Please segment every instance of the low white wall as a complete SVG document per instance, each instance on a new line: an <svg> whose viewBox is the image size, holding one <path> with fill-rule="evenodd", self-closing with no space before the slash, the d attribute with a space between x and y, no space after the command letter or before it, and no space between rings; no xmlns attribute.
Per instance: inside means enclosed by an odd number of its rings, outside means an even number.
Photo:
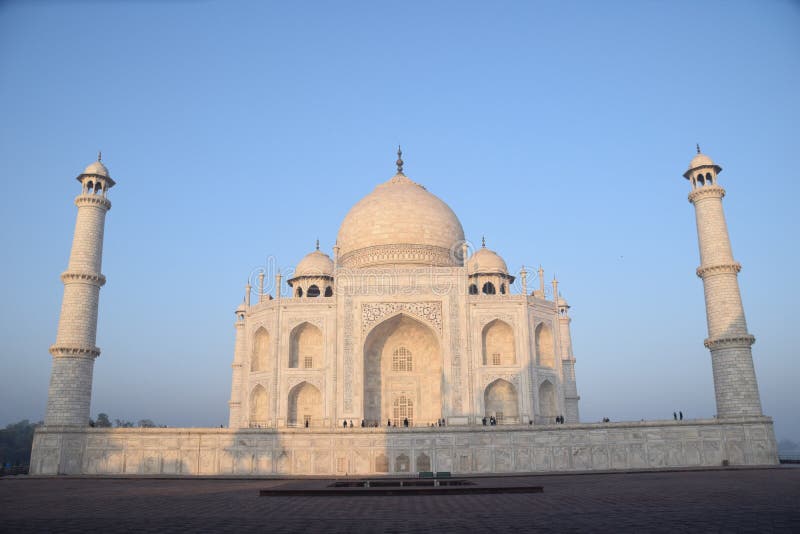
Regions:
<svg viewBox="0 0 800 534"><path fill-rule="evenodd" d="M490 473L625 469L704 466L737 465L762 465L777 464L777 452L771 418L764 417L736 419L530 426L459 427L406 429L365 428L343 429L199 429L186 428L118 429L43 427L36 431L31 462L31 474L170 475L308 475L403 474L426 470L460 473ZM426 456L431 468L425 469Z"/></svg>

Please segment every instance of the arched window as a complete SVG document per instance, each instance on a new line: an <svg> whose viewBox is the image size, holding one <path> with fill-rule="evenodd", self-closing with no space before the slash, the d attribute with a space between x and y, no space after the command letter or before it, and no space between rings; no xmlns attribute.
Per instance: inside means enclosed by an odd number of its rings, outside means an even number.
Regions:
<svg viewBox="0 0 800 534"><path fill-rule="evenodd" d="M504 419L509 422L516 422L518 417L518 397L516 389L512 383L502 379L497 379L486 387L484 394L484 400L485 414L486 418L494 416L501 424Z"/></svg>
<svg viewBox="0 0 800 534"><path fill-rule="evenodd" d="M506 292L506 288L505 284L501 284L500 288L500 292L501 294L505 294Z"/></svg>
<svg viewBox="0 0 800 534"><path fill-rule="evenodd" d="M546 379L539 387L538 391L539 395L539 415L544 418L547 423L553 423L555 418L558 414L557 412L558 408L556 398L556 393L555 388L551 382Z"/></svg>
<svg viewBox="0 0 800 534"><path fill-rule="evenodd" d="M514 335L513 330L510 325L498 319L495 319L486 325L482 331L482 341L483 365L514 365L516 361Z"/></svg>
<svg viewBox="0 0 800 534"><path fill-rule="evenodd" d="M253 341L251 360L251 371L256 372L268 370L269 336L268 332L262 327L260 327L255 334Z"/></svg>
<svg viewBox="0 0 800 534"><path fill-rule="evenodd" d="M322 333L319 328L307 322L304 322L293 330L290 337L290 351L289 368L300 368L306 366L306 362L310 361L313 368L321 367L324 363L322 360L323 352L323 348Z"/></svg>
<svg viewBox="0 0 800 534"><path fill-rule="evenodd" d="M697 181L700 187L704 185L704 178L702 173L699 173L697 177Z"/></svg>
<svg viewBox="0 0 800 534"><path fill-rule="evenodd" d="M410 458L405 454L401 454L395 458L395 472L409 472L410 468Z"/></svg>
<svg viewBox="0 0 800 534"><path fill-rule="evenodd" d="M267 419L267 393L265 388L258 384L251 393L249 407L250 416L249 421L251 425L255 424L258 425L265 424Z"/></svg>
<svg viewBox="0 0 800 534"><path fill-rule="evenodd" d="M296 291L296 295L298 298L303 296L303 292L302 288L298 287Z"/></svg>
<svg viewBox="0 0 800 534"><path fill-rule="evenodd" d="M708 185L712 185L713 183L713 179L711 173L707 173L706 176L706 181Z"/></svg>
<svg viewBox="0 0 800 534"><path fill-rule="evenodd" d="M478 293L478 289L477 285L473 284L470 284L469 289L469 294L472 295L477 295Z"/></svg>
<svg viewBox="0 0 800 534"><path fill-rule="evenodd" d="M545 367L553 368L555 359L554 354L554 340L551 328L545 323L540 323L535 331L535 341L538 365Z"/></svg>
<svg viewBox="0 0 800 534"><path fill-rule="evenodd" d="M496 294L496 289L494 285L490 282L486 282L483 286L482 290L483 294L492 295Z"/></svg>
<svg viewBox="0 0 800 534"><path fill-rule="evenodd" d="M296 386L289 392L288 403L287 424L290 426L297 426L304 425L307 420L310 426L322 419L322 399L319 390L314 386L307 382L302 382Z"/></svg>
<svg viewBox="0 0 800 534"><path fill-rule="evenodd" d="M87 182L87 191L88 193L92 193L94 188L94 184L92 181L88 181L90 182Z"/></svg>
<svg viewBox="0 0 800 534"><path fill-rule="evenodd" d="M427 471L431 471L431 461L429 456L422 451L417 457L416 462L417 471L421 471L423 472Z"/></svg>
<svg viewBox="0 0 800 534"><path fill-rule="evenodd" d="M316 285L311 285L308 289L306 295L307 297L312 298L319 297L320 295L320 290L318 286Z"/></svg>
<svg viewBox="0 0 800 534"><path fill-rule="evenodd" d="M413 369L413 360L411 351L402 346L394 350L392 357L392 371L399 372L411 372Z"/></svg>
<svg viewBox="0 0 800 534"><path fill-rule="evenodd" d="M394 400L393 405L393 424L398 427L402 426L406 418L409 422L409 426L413 426L413 403L409 398L404 395L401 395Z"/></svg>
<svg viewBox="0 0 800 534"><path fill-rule="evenodd" d="M326 287L324 295L325 297L329 297L333 296L333 291L331 287L329 286L327 287Z"/></svg>
<svg viewBox="0 0 800 534"><path fill-rule="evenodd" d="M100 182L96 182L95 185L95 193L99 193L102 192L102 183Z"/></svg>

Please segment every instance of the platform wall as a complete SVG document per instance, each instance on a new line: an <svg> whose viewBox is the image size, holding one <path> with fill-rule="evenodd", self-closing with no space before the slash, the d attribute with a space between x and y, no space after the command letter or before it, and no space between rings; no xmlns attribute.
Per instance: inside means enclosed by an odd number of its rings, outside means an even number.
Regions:
<svg viewBox="0 0 800 534"><path fill-rule="evenodd" d="M92 428L42 427L35 433L31 465L31 474L146 475L297 475L412 474L418 471L449 471L457 474L601 470L732 465L769 465L778 463L772 420L768 417L738 419L584 424L544 426L505 426L402 429L247 429L239 430L194 428L108 429Z"/></svg>

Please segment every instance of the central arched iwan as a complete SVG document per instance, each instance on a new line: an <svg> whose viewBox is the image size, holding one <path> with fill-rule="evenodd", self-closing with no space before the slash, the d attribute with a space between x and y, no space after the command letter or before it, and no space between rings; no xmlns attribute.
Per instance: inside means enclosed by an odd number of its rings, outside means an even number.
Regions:
<svg viewBox="0 0 800 534"><path fill-rule="evenodd" d="M369 424L376 423L382 426L389 420L396 420L395 407L413 406L413 418L409 417L410 424L426 426L442 418L442 355L439 340L431 328L416 319L400 314L384 321L375 327L366 338L363 351L364 363L364 418Z"/></svg>

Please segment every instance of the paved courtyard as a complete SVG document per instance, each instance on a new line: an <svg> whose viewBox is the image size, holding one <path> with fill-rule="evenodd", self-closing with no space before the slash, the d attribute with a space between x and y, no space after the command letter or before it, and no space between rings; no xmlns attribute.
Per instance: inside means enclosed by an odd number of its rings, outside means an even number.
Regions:
<svg viewBox="0 0 800 534"><path fill-rule="evenodd" d="M243 479L119 479L7 477L0 480L0 532L158 532L181 531L204 532L240 532L245 529L278 532L518 532L523 531L570 532L800 532L800 468L784 467L767 469L601 474L566 474L500 478L492 481L498 485L532 484L544 486L544 494L493 494L426 496L259 497L259 489L281 486L286 481Z"/></svg>

